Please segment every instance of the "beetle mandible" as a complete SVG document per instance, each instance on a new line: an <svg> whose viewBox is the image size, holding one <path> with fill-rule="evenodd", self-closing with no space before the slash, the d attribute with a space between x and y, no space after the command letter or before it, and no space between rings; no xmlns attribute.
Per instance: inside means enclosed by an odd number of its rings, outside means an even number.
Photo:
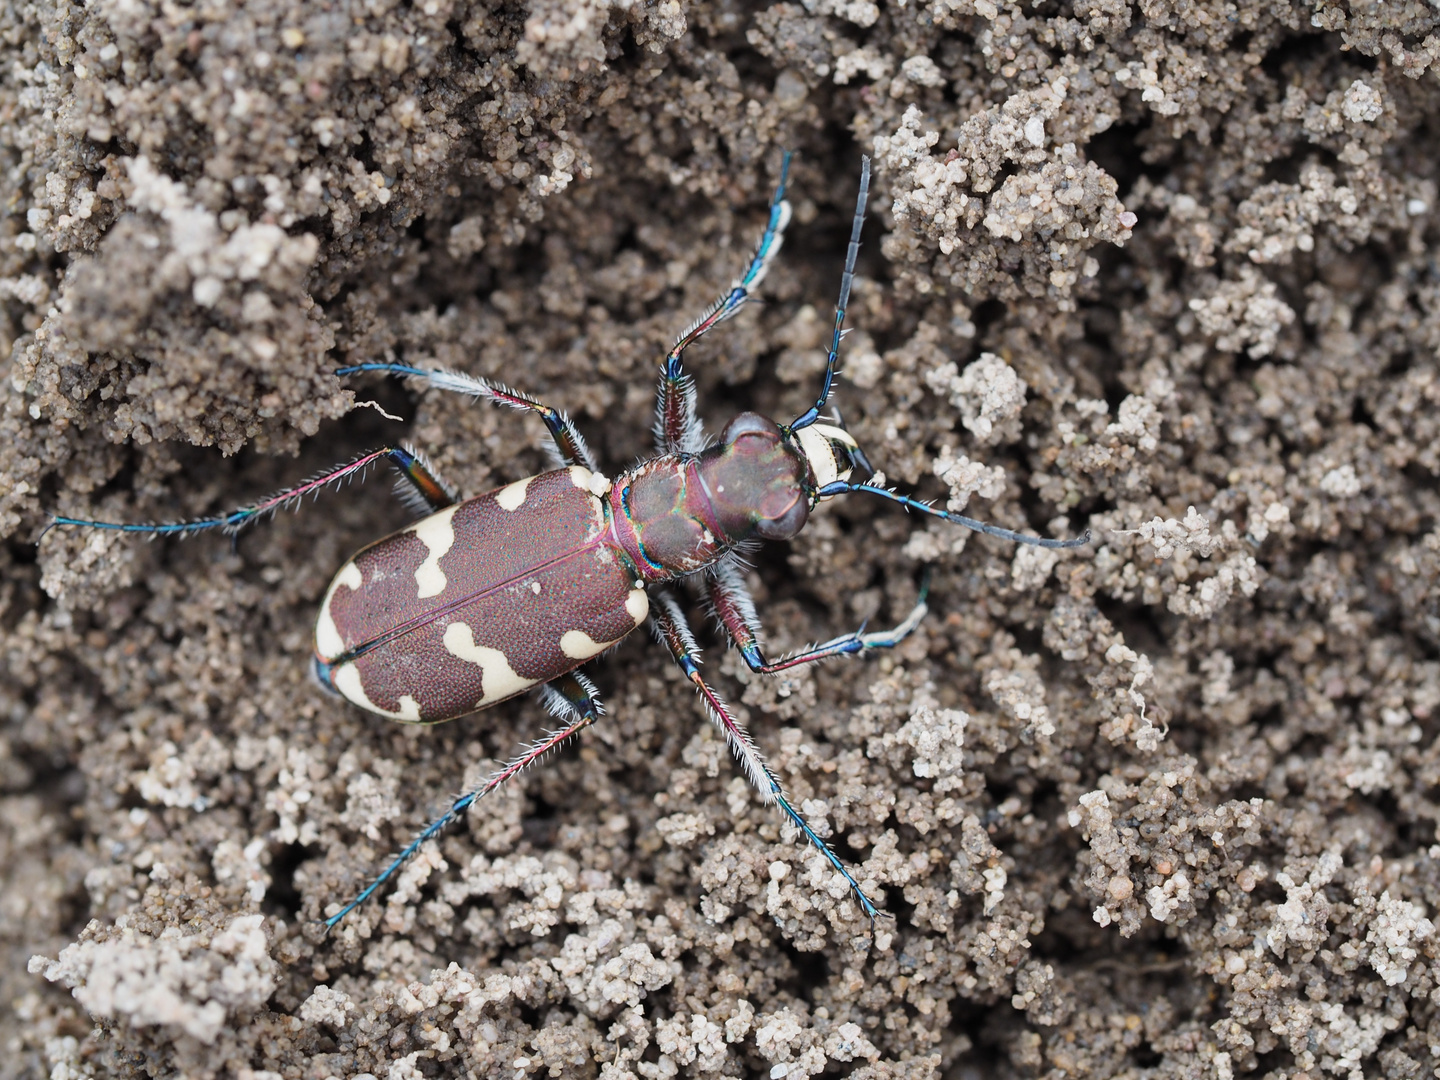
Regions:
<svg viewBox="0 0 1440 1080"><path fill-rule="evenodd" d="M390 363L366 363L338 369L337 376L380 371L536 414L549 429L556 469L462 501L417 452L402 446L385 446L260 502L219 517L164 524L119 524L56 516L51 523L163 535L232 530L387 460L398 468L427 517L363 549L341 567L324 597L316 623L313 670L324 688L371 712L402 722L435 723L457 718L534 688L559 725L454 803L422 832L356 897L324 920L331 928L372 895L420 846L508 779L598 719L604 713L594 685L577 669L647 621L695 689L761 799L775 805L841 876L871 923L881 913L846 867L789 800L752 739L700 672L699 650L681 607L667 586L697 574L723 633L754 673L773 674L833 657L893 647L912 632L926 613L925 592L906 619L890 631L849 633L774 661L764 655L758 616L742 578L742 557L757 541L792 539L821 500L861 492L991 535L1050 548L1076 548L1091 536L1058 541L1023 535L947 511L885 487L850 479L855 470L875 471L842 424L821 421L834 384L869 189L870 161L865 157L823 378L815 403L787 426L753 412L740 413L710 442L697 418L694 384L681 365L686 347L744 307L780 249L791 211L785 196L790 156L786 153L764 233L746 271L676 342L663 361L656 406L656 455L607 479L567 415L521 392L465 374Z"/></svg>

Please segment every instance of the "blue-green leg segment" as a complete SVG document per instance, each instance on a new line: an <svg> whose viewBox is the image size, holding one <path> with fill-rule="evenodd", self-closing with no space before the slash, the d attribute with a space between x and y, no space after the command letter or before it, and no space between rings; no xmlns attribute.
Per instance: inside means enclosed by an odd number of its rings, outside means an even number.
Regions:
<svg viewBox="0 0 1440 1080"><path fill-rule="evenodd" d="M864 625L857 631L808 648L772 662L766 660L761 649L758 623L752 602L738 573L731 566L722 566L707 582L708 598L715 615L751 670L761 674L774 674L839 656L856 655L871 651L893 648L911 634L926 615L930 573L926 571L915 606L903 621L891 630L866 633Z"/></svg>
<svg viewBox="0 0 1440 1080"><path fill-rule="evenodd" d="M364 372L378 372L422 380L434 388L463 394L489 401L498 405L532 413L540 417L551 434L559 465L582 465L593 471L598 471L598 466L584 440L567 414L519 391L472 376L443 369L423 369L396 363L366 363L337 369L335 375L342 376Z"/></svg>
<svg viewBox="0 0 1440 1080"><path fill-rule="evenodd" d="M704 314L682 333L664 360L656 406L655 434L657 453L699 453L705 446L703 430L696 416L693 380L683 372L682 356L686 348L718 324L734 316L753 295L782 246L784 231L791 218L791 208L785 196L790 158L788 151L783 158L780 179L770 205L770 214L766 229L745 272Z"/></svg>
<svg viewBox="0 0 1440 1080"><path fill-rule="evenodd" d="M567 723L537 740L507 764L489 777L477 788L456 799L449 808L426 827L360 894L324 920L327 930L333 928L353 910L367 900L389 879L427 842L459 818L476 802L599 718L604 712L595 688L588 679L578 673L571 673L553 680L540 689L543 704L554 716L566 718Z"/></svg>
<svg viewBox="0 0 1440 1080"><path fill-rule="evenodd" d="M213 530L232 534L256 519L286 508L298 506L306 496L315 495L326 488L362 477L369 467L382 459L389 460L432 512L452 505L456 498L454 492L430 470L419 455L403 447L387 446L367 453L347 463L321 473L290 489L276 493L256 503L219 516L165 523L116 523L54 515L49 528L59 526L78 526L154 536L186 535Z"/></svg>
<svg viewBox="0 0 1440 1080"><path fill-rule="evenodd" d="M848 883L864 914L872 923L883 914L868 897L845 865L787 798L778 780L765 762L759 749L716 692L706 682L699 672L699 651L684 615L673 597L667 593L660 593L651 607L652 623L657 639L669 649L676 662L700 694L711 719L725 734L733 755L764 802L776 804L790 821Z"/></svg>

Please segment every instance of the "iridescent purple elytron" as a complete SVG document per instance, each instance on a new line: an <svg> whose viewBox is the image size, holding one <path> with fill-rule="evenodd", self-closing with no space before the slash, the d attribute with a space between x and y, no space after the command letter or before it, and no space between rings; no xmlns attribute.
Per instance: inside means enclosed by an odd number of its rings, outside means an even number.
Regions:
<svg viewBox="0 0 1440 1080"><path fill-rule="evenodd" d="M663 362L655 419L656 457L606 478L567 415L526 395L466 374L387 363L345 367L336 373L384 372L537 414L551 431L556 469L463 501L415 453L402 447L382 447L294 488L221 517L157 525L121 525L58 516L53 522L162 535L235 528L353 475L384 457L397 466L427 517L359 552L339 570L325 597L316 623L314 669L322 685L363 708L402 722L433 723L461 717L533 688L559 725L449 807L355 898L325 919L331 928L371 895L422 845L481 798L604 714L594 686L578 669L646 621L694 686L761 799L776 806L845 880L871 922L881 913L838 857L787 798L756 745L700 672L699 650L671 584L697 574L720 627L753 672L773 674L829 658L893 647L914 630L926 612L925 593L906 619L891 631L850 633L775 661L764 657L758 616L743 581L741 556L760 541L795 537L820 501L846 493L871 493L913 510L1017 542L1055 548L1077 547L1090 539L1052 540L1022 535L949 512L883 487L849 479L856 469L873 472L855 441L840 424L820 421L832 391L868 192L870 162L865 158L823 381L815 404L787 426L748 411L734 418L712 443L696 417L694 386L681 365L685 348L744 306L780 248L791 210L785 198L787 154L763 237L744 275L680 337Z"/></svg>

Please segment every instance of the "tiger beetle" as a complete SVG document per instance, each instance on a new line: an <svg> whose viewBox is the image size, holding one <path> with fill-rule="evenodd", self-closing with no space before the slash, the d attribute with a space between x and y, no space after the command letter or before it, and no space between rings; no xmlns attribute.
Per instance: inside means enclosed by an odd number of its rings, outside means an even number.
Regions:
<svg viewBox="0 0 1440 1080"><path fill-rule="evenodd" d="M550 432L555 469L462 501L417 452L402 446L381 447L272 497L222 516L162 524L119 524L56 516L52 523L160 535L235 529L387 460L399 470L423 519L361 550L341 567L325 595L316 623L313 670L322 687L371 712L397 721L426 724L452 720L533 689L558 725L448 807L359 894L324 920L330 929L371 896L422 845L491 791L604 715L595 686L579 669L645 622L691 683L762 801L774 804L844 879L871 924L881 913L847 868L789 800L754 742L701 672L699 648L671 585L697 576L720 628L753 672L768 676L827 659L894 647L915 629L927 611L924 588L910 615L890 631L850 633L772 661L765 657L758 615L743 579L744 557L761 540L787 540L799 533L820 501L861 492L995 537L1050 548L1076 548L1090 539L1040 539L986 524L872 483L851 481L852 472L875 472L842 423L821 421L833 387L868 195L871 163L865 157L821 388L814 404L786 426L753 412L740 413L711 441L697 418L694 382L681 366L685 349L747 304L779 250L792 211L786 199L787 153L762 238L743 276L680 336L662 363L654 426L656 455L612 477L605 477L568 415L523 393L462 373L390 363L363 363L338 369L336 375L383 372L538 415Z"/></svg>

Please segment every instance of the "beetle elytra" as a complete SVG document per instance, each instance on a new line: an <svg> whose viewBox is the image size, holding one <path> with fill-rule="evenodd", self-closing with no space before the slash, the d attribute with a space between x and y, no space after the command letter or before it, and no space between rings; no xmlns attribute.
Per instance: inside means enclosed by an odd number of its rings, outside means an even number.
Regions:
<svg viewBox="0 0 1440 1080"><path fill-rule="evenodd" d="M759 619L742 578L740 556L758 541L791 539L820 501L843 494L870 493L912 510L1014 541L1054 548L1077 547L1090 539L1052 540L1023 535L950 512L884 487L850 479L856 470L874 472L856 442L839 422L821 421L833 388L869 187L869 161L865 158L824 374L816 402L787 426L750 411L735 417L711 443L697 418L694 386L681 365L686 348L747 303L779 250L791 212L786 197L787 154L764 234L744 274L678 340L664 359L656 405L656 456L606 478L567 415L527 395L462 373L372 362L340 369L338 375L380 371L533 413L549 428L556 469L462 501L414 451L401 446L384 446L273 497L223 516L158 525L118 524L56 516L54 523L163 535L234 529L387 459L397 467L427 515L409 527L366 547L343 565L326 593L316 622L314 670L322 686L367 710L398 721L430 723L454 719L533 688L560 724L452 805L407 846L359 895L325 919L331 928L374 893L419 847L489 792L599 718L604 711L581 667L646 621L694 687L751 783L843 877L870 922L881 913L843 863L788 799L754 742L701 673L696 641L670 585L697 574L723 633L753 672L773 674L826 659L893 647L914 630L926 612L925 592L907 618L891 631L850 633L771 662L763 654Z"/></svg>

